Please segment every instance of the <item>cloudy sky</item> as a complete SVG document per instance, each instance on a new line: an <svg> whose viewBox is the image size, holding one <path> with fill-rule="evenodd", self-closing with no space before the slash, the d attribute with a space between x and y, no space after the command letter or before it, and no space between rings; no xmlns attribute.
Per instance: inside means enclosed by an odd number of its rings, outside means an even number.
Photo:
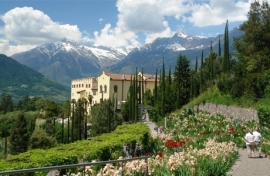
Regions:
<svg viewBox="0 0 270 176"><path fill-rule="evenodd" d="M97 45L102 45L114 47L123 46L141 46L152 41L158 37L171 37L176 31L184 31L189 34L204 36L215 36L219 34L223 34L226 20L228 19L229 23L229 30L238 26L246 20L250 5L253 0L0 0L0 52L9 56L16 53L28 50L45 43L58 41L64 38L66 38L80 42L85 42Z"/></svg>

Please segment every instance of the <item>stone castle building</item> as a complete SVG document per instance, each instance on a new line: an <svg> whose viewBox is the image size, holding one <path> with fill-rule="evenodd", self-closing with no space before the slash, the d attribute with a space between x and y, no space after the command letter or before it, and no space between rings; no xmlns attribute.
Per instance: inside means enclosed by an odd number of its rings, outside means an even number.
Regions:
<svg viewBox="0 0 270 176"><path fill-rule="evenodd" d="M121 104L127 100L128 93L131 82L135 75L128 74L124 74L110 73L104 71L101 75L96 78L92 77L77 79L72 80L71 85L71 100L73 99L77 101L82 98L88 100L88 96L91 95L92 97L92 104L88 103L87 107L88 115L91 108L94 104L100 103L102 99L106 100L114 98L117 102L117 106L118 110L121 106ZM137 78L144 86L144 91L149 90L153 91L155 84L155 75L151 74L143 74L139 72ZM159 79L156 81L159 82Z"/></svg>

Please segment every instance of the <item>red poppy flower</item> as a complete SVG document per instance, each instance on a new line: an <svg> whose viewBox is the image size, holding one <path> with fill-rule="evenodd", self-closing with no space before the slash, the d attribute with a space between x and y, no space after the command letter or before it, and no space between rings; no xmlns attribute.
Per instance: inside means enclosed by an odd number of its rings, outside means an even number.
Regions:
<svg viewBox="0 0 270 176"><path fill-rule="evenodd" d="M163 153L162 152L158 152L158 156L161 157L163 157Z"/></svg>

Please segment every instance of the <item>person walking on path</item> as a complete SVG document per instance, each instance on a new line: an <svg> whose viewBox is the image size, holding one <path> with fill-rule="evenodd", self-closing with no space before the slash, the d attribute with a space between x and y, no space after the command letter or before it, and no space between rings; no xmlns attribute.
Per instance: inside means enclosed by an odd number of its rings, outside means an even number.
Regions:
<svg viewBox="0 0 270 176"><path fill-rule="evenodd" d="M250 128L249 131L245 136L245 139L246 145L248 156L249 158L253 157L255 145L254 144L255 136L254 136L252 131Z"/></svg>
<svg viewBox="0 0 270 176"><path fill-rule="evenodd" d="M258 132L258 127L256 127L253 132L253 134L255 138L254 137L254 142L255 146L258 151L260 159L262 157L261 150L261 140L262 136L261 133Z"/></svg>

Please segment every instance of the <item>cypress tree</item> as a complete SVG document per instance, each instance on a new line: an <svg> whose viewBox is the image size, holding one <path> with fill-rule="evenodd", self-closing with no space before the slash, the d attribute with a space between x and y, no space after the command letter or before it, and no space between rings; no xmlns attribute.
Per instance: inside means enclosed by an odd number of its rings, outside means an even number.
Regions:
<svg viewBox="0 0 270 176"><path fill-rule="evenodd" d="M189 101L190 97L190 80L191 82L190 73L191 73L190 68L190 62L186 57L186 56L180 54L180 55L178 58L177 63L175 67L174 78L178 92L177 90L177 96L176 108L181 108L181 106L185 104Z"/></svg>
<svg viewBox="0 0 270 176"><path fill-rule="evenodd" d="M158 90L157 81L157 74L158 70L156 68L155 82L154 95L154 105L156 108L157 104L157 94Z"/></svg>
<svg viewBox="0 0 270 176"><path fill-rule="evenodd" d="M139 121L138 120L138 74L137 69L136 67L136 71L135 84L135 95L134 93L135 97L135 122Z"/></svg>
<svg viewBox="0 0 270 176"><path fill-rule="evenodd" d="M139 103L141 106L142 102L142 93L141 89L142 85L142 74L138 79L139 85L138 89L139 99Z"/></svg>
<svg viewBox="0 0 270 176"><path fill-rule="evenodd" d="M18 116L15 120L11 129L11 132L9 140L10 147L9 150L11 154L18 154L27 151L29 138L30 138L28 134L27 127L27 123L23 112L20 112Z"/></svg>
<svg viewBox="0 0 270 176"><path fill-rule="evenodd" d="M143 68L142 69L142 80L141 78L142 84L142 100L144 104L144 81Z"/></svg>
<svg viewBox="0 0 270 176"><path fill-rule="evenodd" d="M218 50L218 55L220 58L221 54L221 47L220 38L220 34L219 37L219 43L218 47L219 45Z"/></svg>
<svg viewBox="0 0 270 176"><path fill-rule="evenodd" d="M83 107L82 101L83 100L79 99L79 112L78 110L79 114L79 124L78 128L79 126L79 131L78 136L79 134L79 140L83 139L81 138L82 136L81 137L82 133L82 122L83 118L82 117L83 109L82 105Z"/></svg>
<svg viewBox="0 0 270 176"><path fill-rule="evenodd" d="M198 61L196 56L195 69L195 73L197 73L198 67Z"/></svg>
<svg viewBox="0 0 270 176"><path fill-rule="evenodd" d="M7 130L7 125L5 125L5 142L4 155L6 159L7 155L7 153L8 149L7 151L8 139L7 141L8 137Z"/></svg>
<svg viewBox="0 0 270 176"><path fill-rule="evenodd" d="M204 88L203 87L203 49L202 52L201 57L201 61L200 74L200 93L202 93Z"/></svg>
<svg viewBox="0 0 270 176"><path fill-rule="evenodd" d="M135 80L135 76L134 74L133 80L133 84L132 91L133 89L132 102L132 116L133 122L136 122L135 111L135 107L136 109L135 104L135 98L136 100L135 93L136 95L135 88L136 87Z"/></svg>
<svg viewBox="0 0 270 176"><path fill-rule="evenodd" d="M165 81L165 68L164 59L163 57L163 61L162 76L162 101L161 105L162 103L161 108L161 115L164 116L165 114L165 87L166 89L165 84L166 86Z"/></svg>
<svg viewBox="0 0 270 176"><path fill-rule="evenodd" d="M68 122L67 126L68 124L67 129L67 143L71 142L70 141L70 118L71 110L70 105L71 107L70 102L69 100L67 101L68 105Z"/></svg>
<svg viewBox="0 0 270 176"><path fill-rule="evenodd" d="M128 100L129 106L129 120L131 120L132 119L133 121L133 113L132 115L133 111L133 107L132 109L133 105L133 76L131 76L131 80L130 81L131 83L129 89L129 102Z"/></svg>
<svg viewBox="0 0 270 176"><path fill-rule="evenodd" d="M164 81L166 81L165 96L165 114L172 112L175 108L174 107L174 98L175 96L173 92L172 80L171 71L171 66L170 66L168 74L169 75L165 77L168 78Z"/></svg>
<svg viewBox="0 0 270 176"><path fill-rule="evenodd" d="M71 132L71 141L74 142L74 125L75 127L74 123L75 117L74 119L75 115L75 103L76 103L75 99L72 99L71 104L72 102L72 117Z"/></svg>
<svg viewBox="0 0 270 176"><path fill-rule="evenodd" d="M108 122L107 120L108 124L108 131L110 134L111 130L111 117L110 110L111 102L112 101L108 100L107 107L107 118Z"/></svg>
<svg viewBox="0 0 270 176"><path fill-rule="evenodd" d="M88 103L85 97L84 99L84 138L86 141L87 137L87 103Z"/></svg>
<svg viewBox="0 0 270 176"><path fill-rule="evenodd" d="M201 58L201 70L203 68L204 58L204 51L202 49Z"/></svg>
<svg viewBox="0 0 270 176"><path fill-rule="evenodd" d="M227 19L226 23L224 35L224 53L222 65L222 70L224 73L228 73L229 71L229 46L228 31L228 21Z"/></svg>

